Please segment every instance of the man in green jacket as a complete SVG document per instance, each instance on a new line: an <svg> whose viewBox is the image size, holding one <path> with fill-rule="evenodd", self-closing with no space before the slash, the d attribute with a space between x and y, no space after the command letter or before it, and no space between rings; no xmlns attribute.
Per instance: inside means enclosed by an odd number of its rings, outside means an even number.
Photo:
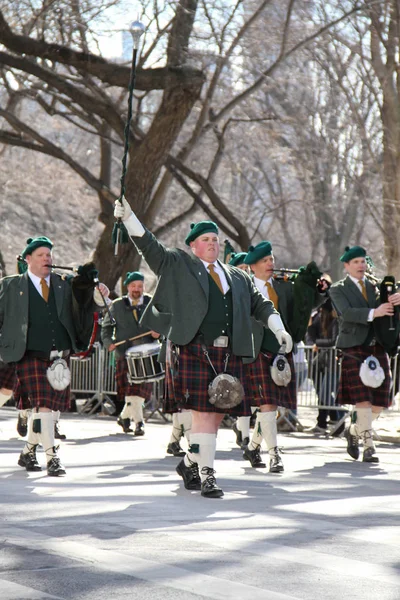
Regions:
<svg viewBox="0 0 400 600"><path fill-rule="evenodd" d="M25 397L29 398L33 411L28 422L28 435L26 444L17 463L28 471L41 471L36 455L37 444L42 444L46 454L48 476L65 475L65 470L57 455L54 438L54 412L67 410L69 402L69 372L67 365L71 351L78 351L86 347L87 321L93 322L94 305L93 300L94 279L98 275L91 264L82 267L81 274L76 277L64 277L52 272L52 242L46 237L28 238L22 257L28 263L28 270L24 274L6 277L0 281L0 359L6 363L14 363L20 392ZM103 294L109 294L106 286L100 284Z"/></svg>
<svg viewBox="0 0 400 600"><path fill-rule="evenodd" d="M125 199L116 202L114 216L122 219L133 241L159 279L155 293L142 318L142 323L159 332L168 339L178 363L177 365L167 358L167 368L174 372L173 378L176 398L183 408L192 410L192 428L189 451L176 470L182 478L187 489L201 489L202 496L212 498L223 496L223 491L216 483L214 467L217 431L226 411L235 415L250 414L249 394L236 406L227 411L209 402L208 387L216 374L226 372L242 381L246 386L242 357L254 357L254 350L251 326L252 314L273 331L280 344L285 340L287 349L291 350L292 342L271 302L265 299L257 290L246 273L234 267L224 265L218 261L219 249L218 228L215 223L208 221L192 224L184 243L190 248L190 253L177 249L167 249L143 226L131 210Z"/></svg>
<svg viewBox="0 0 400 600"><path fill-rule="evenodd" d="M339 318L339 333L336 346L343 351L341 374L337 399L339 404L351 404L355 406L350 427L344 431L347 442L347 452L356 461L359 456L359 439L363 439L363 462L375 463L379 462L373 442L372 431L372 421L379 416L382 409L390 405L391 378L388 355L385 351L385 346L390 334L385 327L391 316L395 325L394 334L398 338L399 321L397 313L395 318L395 307L400 305L400 293L390 295L387 302L381 303L378 291L366 276L367 267L366 250L359 246L347 247L340 259L347 273L346 277L332 285L329 293ZM371 387L370 382L367 386L360 377L360 366L367 367L370 356L378 359L384 378L378 387Z"/></svg>
<svg viewBox="0 0 400 600"><path fill-rule="evenodd" d="M127 273L124 283L127 289L127 294L114 300L102 323L101 336L103 344L109 352L116 351L116 375L118 400L125 403L117 422L122 428L125 433L132 432L131 421L135 423L134 436L144 436L143 403L151 397L153 384L148 382L134 383L129 381L129 373L126 352L131 347L155 342L159 335L140 324L140 318L152 297L144 292L144 275L138 271ZM130 341L130 337L142 336L135 340ZM111 324L111 316L115 319L115 324Z"/></svg>

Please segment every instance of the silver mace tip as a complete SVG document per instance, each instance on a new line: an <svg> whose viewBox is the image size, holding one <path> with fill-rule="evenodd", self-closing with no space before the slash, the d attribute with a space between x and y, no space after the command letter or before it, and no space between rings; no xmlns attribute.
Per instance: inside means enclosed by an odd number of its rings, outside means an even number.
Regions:
<svg viewBox="0 0 400 600"><path fill-rule="evenodd" d="M131 23L129 30L133 38L134 48L138 49L139 40L142 35L145 31L145 27L142 22L137 21L135 21Z"/></svg>

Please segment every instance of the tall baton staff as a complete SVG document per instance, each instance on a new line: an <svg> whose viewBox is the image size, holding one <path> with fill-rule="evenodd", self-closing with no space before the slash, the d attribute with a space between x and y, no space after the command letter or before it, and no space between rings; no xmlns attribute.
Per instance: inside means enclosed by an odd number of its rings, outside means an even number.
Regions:
<svg viewBox="0 0 400 600"><path fill-rule="evenodd" d="M122 172L120 181L121 183L120 195L118 200L122 205L122 199L125 194L125 185L126 167L129 148L130 125L132 117L132 109L133 93L135 84L136 70L136 63L140 37L141 37L145 30L144 25L138 21L134 21L131 25L130 30L133 40L133 48L132 61L129 85L128 108L127 119L124 132L124 152L122 160ZM118 218L114 226L112 234L112 240L115 247L114 256L118 254L119 243L127 243L130 239L121 218Z"/></svg>

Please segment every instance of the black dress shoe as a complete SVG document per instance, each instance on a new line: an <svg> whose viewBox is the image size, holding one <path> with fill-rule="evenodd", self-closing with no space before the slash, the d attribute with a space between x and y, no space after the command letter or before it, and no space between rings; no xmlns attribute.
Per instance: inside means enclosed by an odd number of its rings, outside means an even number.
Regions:
<svg viewBox="0 0 400 600"><path fill-rule="evenodd" d="M232 426L232 428L234 432L236 435L236 443L240 448L242 445L242 440L243 442L242 433L238 428L235 422Z"/></svg>
<svg viewBox="0 0 400 600"><path fill-rule="evenodd" d="M22 437L24 437L27 435L27 431L28 419L20 414L18 415L17 424L17 430L18 434Z"/></svg>
<svg viewBox="0 0 400 600"><path fill-rule="evenodd" d="M182 457L186 454L180 446L179 442L175 441L168 444L166 453L174 456L181 457Z"/></svg>
<svg viewBox="0 0 400 600"><path fill-rule="evenodd" d="M201 487L201 494L203 497L214 498L221 498L224 494L223 490L217 485L215 475L215 470L211 468L207 467L203 467L201 471L202 475L206 476L206 479L202 482Z"/></svg>
<svg viewBox="0 0 400 600"><path fill-rule="evenodd" d="M366 447L363 453L363 462L374 463L379 463L379 457L375 456L376 452L375 448L371 447Z"/></svg>
<svg viewBox="0 0 400 600"><path fill-rule="evenodd" d="M248 448L246 448L243 453L243 458L250 461L252 467L255 468L265 468L266 464L262 462L259 448L255 449L256 450L251 450Z"/></svg>
<svg viewBox="0 0 400 600"><path fill-rule="evenodd" d="M347 427L344 432L344 436L347 440L347 451L350 456L354 459L357 460L359 457L359 445L358 438L357 436L350 433L350 427Z"/></svg>
<svg viewBox="0 0 400 600"><path fill-rule="evenodd" d="M133 431L130 427L130 419L128 418L124 418L118 417L117 422L117 424L121 426L125 434L126 433L133 432Z"/></svg>
<svg viewBox="0 0 400 600"><path fill-rule="evenodd" d="M284 471L284 468L282 460L277 447L274 448L274 453L270 458L270 465L269 472L274 473L280 473Z"/></svg>
<svg viewBox="0 0 400 600"><path fill-rule="evenodd" d="M37 460L36 455L36 445L27 453L21 453L18 462L18 466L25 467L26 471L33 472L41 471L41 468Z"/></svg>
<svg viewBox="0 0 400 600"><path fill-rule="evenodd" d="M183 478L184 487L189 490L201 490L202 486L197 463L192 463L189 467L185 465L183 458L176 468L176 472Z"/></svg>
<svg viewBox="0 0 400 600"><path fill-rule="evenodd" d="M60 433L58 426L58 421L54 423L54 435L55 439L58 439L65 440L67 435Z"/></svg>
<svg viewBox="0 0 400 600"><path fill-rule="evenodd" d="M47 464L47 473L49 476L53 476L57 477L58 476L64 475L67 473L66 472L58 457L57 456L53 456Z"/></svg>
<svg viewBox="0 0 400 600"><path fill-rule="evenodd" d="M144 424L143 422L138 422L137 421L136 426L134 433L135 436L143 436L145 435Z"/></svg>

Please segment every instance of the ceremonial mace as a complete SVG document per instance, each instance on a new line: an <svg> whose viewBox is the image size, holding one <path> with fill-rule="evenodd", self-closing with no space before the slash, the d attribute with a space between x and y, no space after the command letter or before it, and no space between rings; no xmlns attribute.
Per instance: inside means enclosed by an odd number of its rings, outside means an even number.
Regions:
<svg viewBox="0 0 400 600"><path fill-rule="evenodd" d="M144 26L140 21L135 21L130 25L130 30L133 40L133 49L131 70L130 74L127 118L124 133L124 152L122 160L122 167L120 195L118 200L122 205L122 199L125 194L125 186L126 166L129 149L129 145L130 125L132 117L132 109L133 93L135 84L136 68L136 63L140 37L141 37L145 30ZM118 254L119 243L127 243L130 239L121 218L118 218L114 226L112 234L112 240L115 247L114 256Z"/></svg>

